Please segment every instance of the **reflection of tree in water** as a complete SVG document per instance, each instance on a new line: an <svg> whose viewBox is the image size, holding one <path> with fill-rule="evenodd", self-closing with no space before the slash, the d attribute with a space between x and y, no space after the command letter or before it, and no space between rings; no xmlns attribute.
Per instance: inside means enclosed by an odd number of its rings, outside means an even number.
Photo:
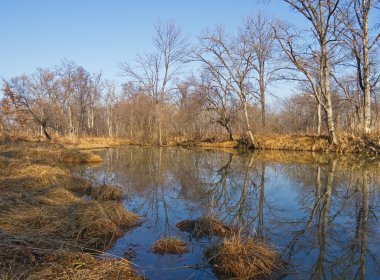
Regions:
<svg viewBox="0 0 380 280"><path fill-rule="evenodd" d="M365 168L350 170L356 174L347 173L347 169L339 174L336 170L340 161L332 159L327 166L303 166L298 169L306 169L302 172L291 173L296 169L288 167L288 175L297 177L301 183L303 177L298 174L314 174L315 184L310 183L310 177L305 179L305 184L301 185L300 201L304 204L304 209L308 209L306 218L291 222L291 228L299 228L294 233L294 237L284 252L288 257L289 264L296 255L303 253L313 257L314 261L310 266L306 264L305 270L311 279L328 279L365 278L366 256L371 256L373 263L379 267L376 258L376 254L371 253L367 245L368 226L370 207L370 176ZM306 188L313 185L315 186L314 200ZM352 221L346 218L351 216L353 217Z"/></svg>
<svg viewBox="0 0 380 280"><path fill-rule="evenodd" d="M151 220L162 234L170 234L177 221L173 220L173 213L182 211L193 218L210 215L236 226L245 231L262 237L280 240L284 257L291 263L302 263L295 269L314 279L327 278L351 278L354 274L358 278L364 278L366 274L366 263L371 262L380 271L379 256L375 248L368 247L369 240L378 234L378 223L375 214L378 209L378 181L377 170L364 165L358 165L337 159L331 159L322 164L279 163L274 160L267 160L255 154L234 155L225 153L200 150L168 149L129 147L125 149L108 150L104 166L91 167L93 173L96 169L111 181L124 187L125 194L139 198L141 208L148 209ZM281 209L273 197L277 197L269 176L290 179L289 192L296 194L294 204L297 208L297 216L286 212L287 208Z"/></svg>
<svg viewBox="0 0 380 280"><path fill-rule="evenodd" d="M230 154L224 162L219 162L216 166L214 161L212 165L203 167L203 169L208 171L198 182L197 188L193 188L193 192L189 193L187 198L190 199L201 197L201 204L208 205L209 209L207 213L238 228L239 230L248 232L252 231L262 236L264 233L264 200L265 162L256 162L253 154L247 154L238 157Z"/></svg>

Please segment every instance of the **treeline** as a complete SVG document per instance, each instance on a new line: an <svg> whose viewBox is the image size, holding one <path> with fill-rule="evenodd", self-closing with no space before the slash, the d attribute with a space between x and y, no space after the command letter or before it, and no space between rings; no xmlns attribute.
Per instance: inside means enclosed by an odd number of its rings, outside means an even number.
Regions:
<svg viewBox="0 0 380 280"><path fill-rule="evenodd" d="M379 131L379 78L379 51L378 6L379 0L314 0L310 1L284 0L293 10L304 18L306 25L300 29L290 24L270 19L260 14L245 18L235 32L228 32L220 25L200 33L196 44L191 47L189 39L173 21L157 22L153 40L154 52L137 56L134 62L120 62L119 66L126 79L120 90L112 81L104 79L101 74L91 74L82 67L66 60L52 69L37 69L32 75L23 75L3 81L0 123L2 133L20 130L33 135L40 134L51 140L52 135L77 135L126 137L134 141L164 144L173 141L202 140L207 138L232 139L237 136L248 144L255 146L255 134L282 133L302 133L327 135L331 144L336 144L340 131L365 136ZM285 95L280 91L288 91L291 86L296 90L292 95ZM269 95L275 95L270 106L267 102ZM188 74L191 66L195 74Z"/></svg>

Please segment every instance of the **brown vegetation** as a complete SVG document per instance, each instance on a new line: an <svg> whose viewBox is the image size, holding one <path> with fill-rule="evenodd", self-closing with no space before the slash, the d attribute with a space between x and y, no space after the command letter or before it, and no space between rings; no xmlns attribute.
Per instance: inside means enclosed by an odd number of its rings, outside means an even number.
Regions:
<svg viewBox="0 0 380 280"><path fill-rule="evenodd" d="M245 279L249 280L256 279L273 279L280 278L282 270L282 264L278 252L266 243L253 238L244 238L240 236L232 236L232 237L225 239L223 243L212 248L206 251L206 255L215 272L224 275L233 277L237 279Z"/></svg>
<svg viewBox="0 0 380 280"><path fill-rule="evenodd" d="M73 151L67 151L63 153L62 154L62 162L67 163L97 163L102 161L103 159L98 155L90 153L85 152Z"/></svg>
<svg viewBox="0 0 380 280"><path fill-rule="evenodd" d="M180 222L176 225L181 231L185 231L191 233L194 237L199 238L213 236L213 235L223 237L228 236L236 232L234 229L223 224L223 222L217 220L211 217L205 217L195 220L185 220Z"/></svg>
<svg viewBox="0 0 380 280"><path fill-rule="evenodd" d="M111 147L134 144L132 142L124 138L99 137L76 137L72 136L72 137L67 136L65 137L59 137L54 140L54 142L61 144L70 149L78 149L82 150L95 149L107 148Z"/></svg>
<svg viewBox="0 0 380 280"><path fill-rule="evenodd" d="M254 148L257 150L272 150L295 151L304 151L328 153L342 153L346 154L350 153L373 154L380 154L380 137L374 134L370 137L365 137L363 138L350 135L341 134L336 145L330 145L327 137L312 135L297 135L287 134L285 135L258 135L255 137L256 141ZM240 139L232 141L206 141L192 142L187 141L183 143L177 143L177 145L184 146L195 146L207 149L219 149L217 150L240 148L246 148L247 144Z"/></svg>
<svg viewBox="0 0 380 280"><path fill-rule="evenodd" d="M163 254L161 255L168 254L183 254L187 252L186 243L174 237L164 237L160 239L155 241L152 246L152 252L156 254Z"/></svg>
<svg viewBox="0 0 380 280"><path fill-rule="evenodd" d="M103 280L112 279L124 280L139 279L144 279L141 277L137 276L133 270L130 262L124 259L117 260L109 258L110 259L97 259L93 256L85 253L54 252L51 254L45 255L44 258L46 261L43 266L34 268L28 278L29 280L38 279L65 279L69 280L74 279L105 279Z"/></svg>
<svg viewBox="0 0 380 280"><path fill-rule="evenodd" d="M114 275L119 275L117 279L137 279L129 262L110 260L99 260L89 255L84 254L83 251L105 250L125 231L139 224L139 217L125 209L122 202L108 200L120 200L121 194L117 189L111 188L104 192L93 192L98 200L87 201L81 198L81 194L88 193L91 189L90 182L71 176L70 171L60 164L65 149L43 144L39 145L33 143L29 145L16 143L12 145L0 146L0 234L1 238L0 247L0 269L2 277L9 277L35 279L56 279L57 275L63 279L109 279ZM80 266L67 266L60 261L70 258L74 252L80 258L88 258L92 261ZM56 256L52 259L48 259L51 254ZM120 267L119 272L113 270Z"/></svg>
<svg viewBox="0 0 380 280"><path fill-rule="evenodd" d="M2 250L0 251L1 269L0 279L7 279L79 279L144 279L136 275L130 262L124 259L97 258L93 254L81 252L72 252L76 249L62 244L58 249L59 243L53 240L39 239L22 235L11 235L0 232L0 237Z"/></svg>
<svg viewBox="0 0 380 280"><path fill-rule="evenodd" d="M122 192L119 186L116 186L104 184L91 190L91 198L98 201L107 201L111 200L120 201L122 198Z"/></svg>

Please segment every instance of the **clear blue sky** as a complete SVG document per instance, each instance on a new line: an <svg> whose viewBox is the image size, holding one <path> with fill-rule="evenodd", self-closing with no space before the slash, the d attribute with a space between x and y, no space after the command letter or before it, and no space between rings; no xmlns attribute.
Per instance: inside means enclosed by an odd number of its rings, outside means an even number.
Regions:
<svg viewBox="0 0 380 280"><path fill-rule="evenodd" d="M243 17L261 11L270 16L292 21L297 17L282 1L274 0L269 4L254 0L190 0L184 1L176 0L142 0L138 1L94 0L0 0L0 27L1 33L0 64L0 77L9 78L20 74L33 72L36 67L51 67L57 64L64 58L74 61L91 72L102 72L106 78L121 81L121 77L117 76L119 71L117 66L119 61L132 61L137 54L151 51L153 27L157 20L173 19L182 26L184 32L193 38L207 27L211 27L216 24L223 24L229 29L233 30L240 24Z"/></svg>

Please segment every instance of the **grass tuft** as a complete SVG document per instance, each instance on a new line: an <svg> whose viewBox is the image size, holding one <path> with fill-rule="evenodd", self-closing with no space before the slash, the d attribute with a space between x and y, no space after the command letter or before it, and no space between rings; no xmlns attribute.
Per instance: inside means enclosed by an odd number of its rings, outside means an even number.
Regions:
<svg viewBox="0 0 380 280"><path fill-rule="evenodd" d="M205 254L216 273L220 275L232 277L238 279L276 279L281 277L283 269L279 253L273 248L266 243L250 237L241 237L239 234L228 238L224 239L223 243L207 250Z"/></svg>
<svg viewBox="0 0 380 280"><path fill-rule="evenodd" d="M191 233L194 237L199 238L214 236L224 237L235 233L234 229L225 225L224 223L215 219L211 217L205 217L195 220L185 220L180 222L176 225L181 231L185 231Z"/></svg>
<svg viewBox="0 0 380 280"><path fill-rule="evenodd" d="M155 241L152 246L152 252L156 254L163 254L161 255L168 254L183 254L187 252L186 243L174 237L164 237L160 239Z"/></svg>
<svg viewBox="0 0 380 280"><path fill-rule="evenodd" d="M110 201L108 200L120 201L122 198L122 191L120 187L111 185L104 184L104 185L97 187L92 189L91 194L92 199L99 201Z"/></svg>

